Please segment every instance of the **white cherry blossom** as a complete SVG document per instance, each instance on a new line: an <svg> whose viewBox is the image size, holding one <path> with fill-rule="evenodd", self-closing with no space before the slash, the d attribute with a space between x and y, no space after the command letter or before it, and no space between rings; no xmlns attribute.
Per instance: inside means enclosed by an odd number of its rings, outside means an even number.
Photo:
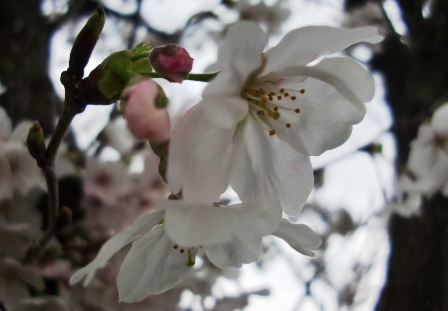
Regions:
<svg viewBox="0 0 448 311"><path fill-rule="evenodd" d="M313 231L304 225L295 225L283 221L279 224L277 218L268 213L261 214L252 204L241 203L227 206L218 203L208 204L190 204L182 200L166 200L163 205L166 209L143 215L128 229L114 236L103 245L96 258L85 267L77 271L70 280L71 285L83 280L85 286L91 282L97 270L104 267L110 258L126 245L132 242L132 246L123 263L118 274L117 281L120 301L129 302L141 301L148 295L161 293L175 286L187 276L194 264L197 251L202 248L212 263L221 268L238 267L257 260L262 250L262 238L272 233L288 242L294 249L309 256L314 256L313 250L320 246L321 240Z"/></svg>
<svg viewBox="0 0 448 311"><path fill-rule="evenodd" d="M415 180L410 186L410 190L418 191L423 194L430 195L439 190L446 191L448 180L448 103L435 110L430 123L421 125L418 132L417 138L412 143L408 163L408 167Z"/></svg>
<svg viewBox="0 0 448 311"><path fill-rule="evenodd" d="M338 52L356 43L363 42L376 43L383 39L373 27L342 29L327 27L307 27L294 30L287 34L278 45L263 53L269 38L256 24L241 22L230 28L218 54L218 66L223 69L204 90L203 101L188 111L180 121L172 136L168 169L168 180L173 192L182 191L184 199L191 202L201 199L214 202L230 183L243 202L259 202L263 209L279 206L286 214L297 215L306 201L311 190L313 178L309 155L318 155L345 142L351 134L352 126L363 119L366 109L364 103L370 100L374 93L373 79L361 65L348 58L328 58L313 66L308 65L322 56Z"/></svg>
<svg viewBox="0 0 448 311"><path fill-rule="evenodd" d="M0 199L12 198L15 190L19 191L23 195L27 194L34 188L46 190L45 180L41 171L34 160L29 153L25 145L25 141L32 122L27 121L23 121L16 126L13 131L11 121L8 117L4 109L0 107Z"/></svg>

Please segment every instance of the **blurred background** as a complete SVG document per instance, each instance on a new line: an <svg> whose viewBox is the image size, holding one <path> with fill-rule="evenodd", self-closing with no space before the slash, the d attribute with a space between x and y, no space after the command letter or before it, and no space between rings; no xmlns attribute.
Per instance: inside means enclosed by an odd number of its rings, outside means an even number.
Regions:
<svg viewBox="0 0 448 311"><path fill-rule="evenodd" d="M400 190L400 180L419 126L431 117L435 103L446 101L448 93L448 5L444 0L100 0L40 0L12 1L0 0L0 162L10 166L12 175L7 178L0 165L0 310L359 310L448 310L448 200L440 193L419 197L416 203ZM250 20L260 25L270 36L269 46L274 46L289 30L308 25L323 25L349 27L373 25L386 39L378 45L357 44L342 54L354 58L371 71L376 85L376 95L367 106L367 114L344 145L312 159L315 178L315 187L301 215L288 220L306 224L322 237L324 243L313 258L303 256L275 237L265 238L263 252L258 262L236 270L222 270L215 267L203 256L198 260L193 273L175 289L134 304L118 303L115 279L127 249L116 255L87 288L68 285L72 273L92 260L103 243L110 237L128 227L142 213L155 209L168 192L157 171L158 159L145 142L136 141L128 131L117 105L91 106L75 118L56 159L61 205L71 209L73 221L56 235L34 262L23 264L29 246L46 229L46 185L32 158L19 161L27 152L23 142L32 120L39 120L46 136L50 137L62 108L64 89L60 81L61 72L67 69L70 50L76 36L98 4L105 8L107 17L106 25L86 68L86 75L114 51L133 48L138 42L147 41L153 46L175 43L185 48L194 59L193 72L212 71L219 44L229 26L239 20ZM205 84L191 81L175 84L159 79L170 101L168 109L173 126L185 111L199 101ZM228 199L233 201L234 195L229 191Z"/></svg>

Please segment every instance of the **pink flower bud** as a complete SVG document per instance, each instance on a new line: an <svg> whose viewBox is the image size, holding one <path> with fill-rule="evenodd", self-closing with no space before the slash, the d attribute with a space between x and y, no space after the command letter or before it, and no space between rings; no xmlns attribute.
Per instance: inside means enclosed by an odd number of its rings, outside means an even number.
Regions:
<svg viewBox="0 0 448 311"><path fill-rule="evenodd" d="M167 45L158 47L153 50L149 58L151 64L156 71L163 75L164 78L171 82L175 82L180 83L187 78L192 68L193 60L187 51L181 47L172 43Z"/></svg>
<svg viewBox="0 0 448 311"><path fill-rule="evenodd" d="M167 105L167 98L161 87L157 83L150 79L145 79L125 89L122 96L122 107L123 116L131 133L138 139L145 139L156 142L164 141L170 139L170 123L168 114L165 108Z"/></svg>

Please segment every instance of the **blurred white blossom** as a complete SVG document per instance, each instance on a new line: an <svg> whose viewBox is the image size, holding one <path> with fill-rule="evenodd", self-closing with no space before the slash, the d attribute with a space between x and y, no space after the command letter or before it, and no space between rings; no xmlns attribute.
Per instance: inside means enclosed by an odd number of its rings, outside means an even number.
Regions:
<svg viewBox="0 0 448 311"><path fill-rule="evenodd" d="M435 111L432 117L431 122L420 126L417 137L412 143L408 163L408 168L415 181L410 188L427 195L431 195L435 192L447 187L448 179L448 104L444 104Z"/></svg>

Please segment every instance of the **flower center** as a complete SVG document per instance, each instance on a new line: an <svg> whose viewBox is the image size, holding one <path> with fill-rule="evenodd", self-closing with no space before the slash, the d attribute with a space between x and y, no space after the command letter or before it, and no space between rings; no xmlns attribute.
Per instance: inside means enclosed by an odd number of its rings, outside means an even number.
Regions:
<svg viewBox="0 0 448 311"><path fill-rule="evenodd" d="M448 151L448 138L445 136L441 134L437 133L434 137L433 139L433 143L434 145L437 149L441 149L446 152Z"/></svg>
<svg viewBox="0 0 448 311"><path fill-rule="evenodd" d="M270 136L277 134L272 125L273 122L280 122L288 129L292 127L291 123L286 121L283 114L288 113L292 113L299 114L301 111L297 104L294 104L299 96L305 93L305 89L296 90L292 89L280 88L274 83L270 82L263 82L257 81L254 83L249 83L244 89L241 96L246 100L249 105L249 111L255 118L259 120L264 129L268 131Z"/></svg>
<svg viewBox="0 0 448 311"><path fill-rule="evenodd" d="M95 184L96 184L100 187L104 188L108 188L113 183L113 179L111 175L107 172L103 171L100 171L94 178Z"/></svg>
<svg viewBox="0 0 448 311"><path fill-rule="evenodd" d="M195 254L193 254L196 248L195 247L191 247L186 249L182 247L178 247L180 246L178 244L174 244L173 247L174 250L178 250L180 252L178 253L184 254L186 251L187 257L187 261L186 265L189 266L193 266L195 263ZM201 248L202 248L202 246L198 247Z"/></svg>

